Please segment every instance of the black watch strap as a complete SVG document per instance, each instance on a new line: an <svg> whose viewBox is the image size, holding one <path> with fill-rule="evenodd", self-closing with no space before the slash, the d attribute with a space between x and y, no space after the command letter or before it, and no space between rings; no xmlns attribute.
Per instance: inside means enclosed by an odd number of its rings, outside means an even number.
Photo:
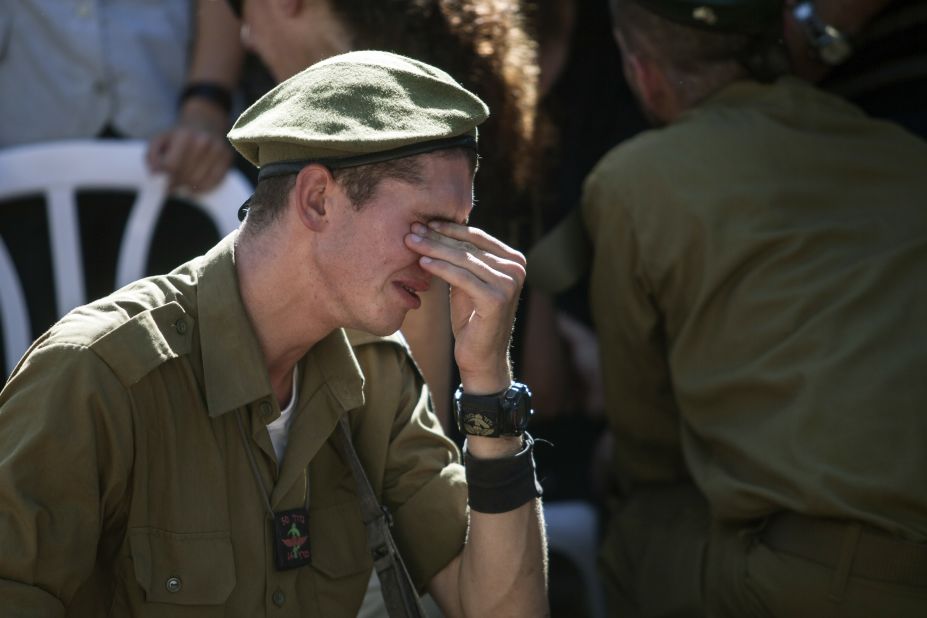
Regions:
<svg viewBox="0 0 927 618"><path fill-rule="evenodd" d="M531 390L525 385L514 381L506 390L490 395L473 395L465 393L461 385L457 390L454 399L454 411L459 431L464 434L488 437L511 436L520 436L525 432L529 418L533 412L531 405Z"/></svg>

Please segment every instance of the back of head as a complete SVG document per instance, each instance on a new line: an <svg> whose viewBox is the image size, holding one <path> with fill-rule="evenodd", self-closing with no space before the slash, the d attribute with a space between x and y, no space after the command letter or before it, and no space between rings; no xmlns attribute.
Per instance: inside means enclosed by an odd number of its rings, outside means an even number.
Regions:
<svg viewBox="0 0 927 618"><path fill-rule="evenodd" d="M614 28L622 38L624 45L634 53L651 57L681 81L703 83L702 90L732 74L732 69L763 82L771 81L788 71L788 63L782 39L782 0L611 0Z"/></svg>

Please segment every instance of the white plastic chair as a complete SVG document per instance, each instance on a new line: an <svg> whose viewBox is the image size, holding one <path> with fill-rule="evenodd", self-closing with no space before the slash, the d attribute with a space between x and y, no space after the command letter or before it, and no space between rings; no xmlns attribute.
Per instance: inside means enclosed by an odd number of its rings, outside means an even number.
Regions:
<svg viewBox="0 0 927 618"><path fill-rule="evenodd" d="M69 140L12 147L0 151L0 203L17 198L40 195L46 199L57 311L59 316L86 302L76 201L77 190L87 189L107 189L135 191L137 196L132 206L120 246L116 272L116 288L143 276L155 227L167 196L167 176L150 174L145 161L146 142L134 140ZM13 368L32 340L31 326L23 289L6 246L0 241L0 320L5 344L4 357L7 373ZM241 172L233 168L215 190L200 194L183 195L184 199L203 210L211 219L223 237L238 226L237 209L252 192L251 184Z"/></svg>

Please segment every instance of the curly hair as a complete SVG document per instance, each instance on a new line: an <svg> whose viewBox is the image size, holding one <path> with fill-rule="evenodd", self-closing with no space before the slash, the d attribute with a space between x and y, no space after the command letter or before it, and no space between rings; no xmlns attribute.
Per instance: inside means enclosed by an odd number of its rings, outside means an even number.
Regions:
<svg viewBox="0 0 927 618"><path fill-rule="evenodd" d="M484 206L474 211L473 219L490 232L512 241L514 222L528 218L526 203L529 182L535 170L536 159L532 138L535 124L537 69L535 44L526 32L522 8L518 0L336 0L331 3L333 12L345 23L352 35L352 49L380 49L416 58L443 69L484 100L491 109L491 117L480 127L481 163L476 182L476 195Z"/></svg>

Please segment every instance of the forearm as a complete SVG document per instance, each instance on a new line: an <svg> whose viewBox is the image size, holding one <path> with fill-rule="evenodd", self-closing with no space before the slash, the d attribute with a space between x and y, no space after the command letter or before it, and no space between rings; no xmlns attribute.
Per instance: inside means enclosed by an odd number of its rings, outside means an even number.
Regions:
<svg viewBox="0 0 927 618"><path fill-rule="evenodd" d="M488 508L480 506L486 499L477 500L479 489L471 484L470 526L467 543L462 553L459 580L461 607L465 616L506 616L510 615L541 616L547 614L546 575L546 546L539 499L533 498L505 512L482 512L508 509L507 505L495 504ZM523 437L506 437L492 438L468 435L466 449L467 465L501 459L511 460L526 447ZM512 487L489 490L512 496ZM535 482L531 463L531 483ZM468 472L470 480L480 480ZM508 476L512 470L508 470L501 476Z"/></svg>
<svg viewBox="0 0 927 618"><path fill-rule="evenodd" d="M549 613L546 588L547 576L545 536L540 513L540 499L533 499L512 511L496 514L481 513L471 510L468 541L462 553L459 584L463 616L544 616Z"/></svg>
<svg viewBox="0 0 927 618"><path fill-rule="evenodd" d="M458 589L460 593L460 607L463 616L544 616L549 613L546 588L546 543L539 498L532 498L514 508L500 512L482 512L480 503L489 502L493 511L507 509L503 504L526 488L520 484L487 488L495 497L487 501L485 484L479 489L473 485L476 480L485 481L484 473L473 474L471 468L475 464L496 460L514 461L516 456L528 446L522 436L485 437L469 435L465 448L471 503L468 539L461 556ZM512 382L511 366L507 355L487 360L484 371L474 372L461 371L461 385L464 392L476 395L485 395L505 390ZM532 452L527 452L531 460L530 468L519 472L529 472L533 490L536 485ZM500 482L510 477L514 470L509 469L496 475L496 480Z"/></svg>
<svg viewBox="0 0 927 618"><path fill-rule="evenodd" d="M204 81L217 83L231 89L237 84L244 54L239 34L240 25L224 0L199 0L197 4L196 32L192 57L187 76L187 82Z"/></svg>
<svg viewBox="0 0 927 618"><path fill-rule="evenodd" d="M462 391L456 401L463 426L468 433L465 458L470 510L468 537L462 552L432 580L431 591L447 616L540 616L547 615L545 545L531 440L521 437L530 414L530 391L523 385L513 385L509 348L516 307L525 277L525 256L477 229L445 221L430 221L427 227L415 222L405 240L408 246L422 255L421 267L451 284L451 324L455 339L454 357L460 374Z"/></svg>
<svg viewBox="0 0 927 618"><path fill-rule="evenodd" d="M430 590L448 618L471 616L544 616L549 613L546 590L547 573L545 532L540 507L531 451L520 437L493 438L469 436L465 450L470 498L469 528L466 542L461 553L431 581Z"/></svg>
<svg viewBox="0 0 927 618"><path fill-rule="evenodd" d="M195 192L209 190L220 182L232 163L233 152L226 138L233 106L232 94L238 81L243 55L238 22L225 0L198 0L194 46L183 90L179 95L178 119L173 127L156 135L150 140L146 158L151 171L167 173L171 179L171 188L184 187Z"/></svg>
<svg viewBox="0 0 927 618"><path fill-rule="evenodd" d="M239 34L239 23L224 0L199 0L197 6L195 39L190 64L187 71L186 84L210 84L223 88L231 94L238 82L244 54ZM185 99L180 106L180 117L215 132L224 133L229 122L229 110L208 97L193 96Z"/></svg>

